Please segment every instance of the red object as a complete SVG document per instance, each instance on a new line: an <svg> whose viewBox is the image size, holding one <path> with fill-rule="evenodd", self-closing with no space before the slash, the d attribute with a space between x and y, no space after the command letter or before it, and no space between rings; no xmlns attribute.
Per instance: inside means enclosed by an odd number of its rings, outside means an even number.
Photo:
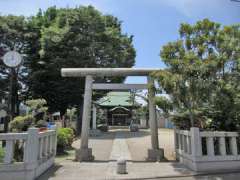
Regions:
<svg viewBox="0 0 240 180"><path fill-rule="evenodd" d="M45 131L48 129L45 127L41 127L43 128L39 128L39 130L40 132Z"/></svg>

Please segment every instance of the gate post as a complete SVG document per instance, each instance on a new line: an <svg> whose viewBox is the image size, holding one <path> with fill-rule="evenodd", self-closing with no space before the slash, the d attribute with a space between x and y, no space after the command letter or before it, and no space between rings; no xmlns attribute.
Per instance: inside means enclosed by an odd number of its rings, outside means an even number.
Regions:
<svg viewBox="0 0 240 180"><path fill-rule="evenodd" d="M92 129L95 130L97 129L97 127L96 124L97 126L96 117L97 111L96 106L97 105L93 104L92 115Z"/></svg>
<svg viewBox="0 0 240 180"><path fill-rule="evenodd" d="M84 101L83 112L82 125L81 140L81 144L80 149L76 151L76 160L81 161L90 161L94 160L94 156L92 154L92 149L88 147L88 142L90 123L91 117L91 113L92 95L92 88L93 80L92 76L88 75L89 76L86 76L85 82Z"/></svg>
<svg viewBox="0 0 240 180"><path fill-rule="evenodd" d="M159 161L163 160L164 156L164 150L159 148L158 133L158 125L156 117L156 108L155 99L154 80L152 77L148 76L147 81L148 79L148 95L149 115L149 119L151 134L151 149L148 149L148 155L147 160L152 161Z"/></svg>

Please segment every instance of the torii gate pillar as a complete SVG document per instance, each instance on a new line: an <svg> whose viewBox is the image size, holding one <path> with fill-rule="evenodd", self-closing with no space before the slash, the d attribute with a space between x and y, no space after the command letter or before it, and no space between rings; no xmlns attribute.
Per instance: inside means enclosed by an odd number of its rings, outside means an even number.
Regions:
<svg viewBox="0 0 240 180"><path fill-rule="evenodd" d="M76 160L81 161L90 161L94 160L94 156L92 154L92 149L88 147L88 143L89 131L91 115L92 94L92 88L93 80L92 76L88 75L87 77L86 75L85 84L84 100L83 111L82 124L81 141L81 145L80 149L76 151Z"/></svg>
<svg viewBox="0 0 240 180"><path fill-rule="evenodd" d="M147 77L148 83L148 97L149 115L149 121L151 133L151 149L148 149L148 155L147 160L150 161L159 161L163 160L164 156L164 150L159 148L158 135L158 126L156 116L156 111L155 96L155 92L154 79L149 76Z"/></svg>

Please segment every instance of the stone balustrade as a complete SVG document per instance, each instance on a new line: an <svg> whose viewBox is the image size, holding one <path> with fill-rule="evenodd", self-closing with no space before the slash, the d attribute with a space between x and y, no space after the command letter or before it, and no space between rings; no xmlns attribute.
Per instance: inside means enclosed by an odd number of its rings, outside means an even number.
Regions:
<svg viewBox="0 0 240 180"><path fill-rule="evenodd" d="M39 176L50 167L54 164L54 158L56 154L56 147L57 139L55 130L48 130L40 133L38 128L29 128L28 132L22 133L6 133L0 134L0 141L5 142L3 163L0 166L0 177L5 180L12 179L16 178L20 180L33 180ZM19 163L14 157L14 147L16 147L16 144L21 147L23 156Z"/></svg>
<svg viewBox="0 0 240 180"><path fill-rule="evenodd" d="M231 170L240 168L240 155L239 136L237 132L231 132L209 131L199 131L199 128L191 128L190 131L184 130L175 130L175 143L176 155L177 159L191 169L197 171L209 171L224 170L231 169Z"/></svg>

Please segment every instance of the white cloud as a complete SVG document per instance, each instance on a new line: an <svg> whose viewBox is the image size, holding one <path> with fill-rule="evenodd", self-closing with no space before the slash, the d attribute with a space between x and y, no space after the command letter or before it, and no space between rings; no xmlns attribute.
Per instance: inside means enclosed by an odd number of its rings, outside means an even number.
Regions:
<svg viewBox="0 0 240 180"><path fill-rule="evenodd" d="M209 16L213 16L217 14L224 13L225 13L230 10L229 9L231 6L232 8L236 7L236 4L229 0L162 0L161 3L174 8L181 13L188 17L198 17L204 15Z"/></svg>

